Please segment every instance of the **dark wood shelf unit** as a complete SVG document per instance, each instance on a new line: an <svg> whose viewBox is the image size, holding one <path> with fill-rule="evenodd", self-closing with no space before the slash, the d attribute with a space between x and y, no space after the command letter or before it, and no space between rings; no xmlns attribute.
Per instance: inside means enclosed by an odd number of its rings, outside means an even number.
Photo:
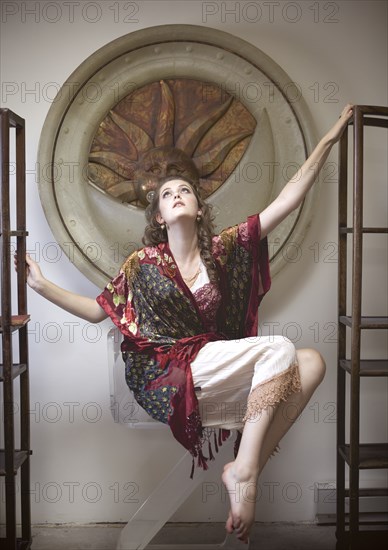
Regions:
<svg viewBox="0 0 388 550"><path fill-rule="evenodd" d="M366 497L375 496L384 497L388 496L388 487L377 487L373 488L360 488L359 491L359 496L362 497ZM349 491L347 488L345 491L345 496L348 497L349 495Z"/></svg>
<svg viewBox="0 0 388 550"><path fill-rule="evenodd" d="M387 234L388 232L388 228L382 227L366 227L362 228L362 233L372 233ZM352 227L340 227L339 230L340 234L346 233L349 234L353 234L353 231L354 232Z"/></svg>
<svg viewBox="0 0 388 550"><path fill-rule="evenodd" d="M25 269L19 269L15 275L11 253L11 238L16 243L18 265L23 265L25 261L27 233L26 229L25 170L25 123L23 119L8 109L0 109L1 193L0 215L1 259L0 275L1 294L0 332L2 343L2 361L0 367L0 382L3 386L3 414L4 448L0 450L0 475L5 478L5 512L6 516L5 537L0 538L1 550L28 550L31 545L30 467L30 424L28 338L27 325L29 318L27 311L27 290ZM20 413L15 414L14 385L17 380L19 384L20 402ZM12 299L12 282L15 278L17 303L13 308ZM20 441L17 450L15 440L15 423L19 423ZM19 363L13 363L13 349L18 347ZM16 162L10 162L11 148L14 143ZM16 227L11 229L11 212L14 208ZM21 536L17 536L17 520L20 516L21 524ZM17 500L16 482L19 475L20 497ZM10 166L16 165L16 172L11 181ZM11 185L15 187L15 193L11 193Z"/></svg>
<svg viewBox="0 0 388 550"><path fill-rule="evenodd" d="M14 475L16 475L18 470L31 453L31 451L25 451L15 450L14 453ZM0 476L5 476L6 474L5 463L5 453L2 449L2 451L0 451Z"/></svg>
<svg viewBox="0 0 388 550"><path fill-rule="evenodd" d="M359 444L359 458L358 462L355 466L361 469L371 469L388 468L388 444L384 443L378 444ZM339 451L349 466L351 464L350 445L344 445L340 447Z"/></svg>
<svg viewBox="0 0 388 550"><path fill-rule="evenodd" d="M27 324L30 319L30 315L26 314L22 314L24 315L11 315L11 317L9 321L8 320L8 325L11 329L11 331L14 331L19 329ZM0 315L0 334L3 330L2 318Z"/></svg>
<svg viewBox="0 0 388 550"><path fill-rule="evenodd" d="M14 379L21 375L25 370L26 370L27 366L26 364L13 364L11 368L11 373L12 379ZM4 381L3 369L3 365L0 365L0 382Z"/></svg>
<svg viewBox="0 0 388 550"><path fill-rule="evenodd" d="M356 322L354 316L339 315L339 322L349 327L355 326L355 324L358 321L360 329L388 329L388 317L378 316L363 316L358 318Z"/></svg>
<svg viewBox="0 0 388 550"><path fill-rule="evenodd" d="M384 496L388 492L386 487L371 489L360 488L360 471L367 469L388 468L388 443L360 443L360 411L361 377L386 377L388 373L388 362L387 358L377 359L361 359L361 334L363 330L388 330L388 317L362 315L361 306L362 301L363 235L367 233L376 234L387 234L387 227L363 227L364 148L364 126L388 128L388 107L356 105L353 112L353 117L339 141L339 181L338 236L339 249L338 262L338 357L337 380L337 501L336 524L337 549L352 550L366 548L385 548L388 535L388 525L374 529L372 525L362 530L359 506L359 499L365 496ZM353 188L351 200L348 201L348 134L350 125L353 129L353 145L351 154L353 162ZM346 379L350 380L349 417L346 417ZM352 223L348 224L348 202L351 206ZM349 498L349 515L345 511L345 498ZM347 299L347 287L351 279L350 300ZM348 488L345 482L346 467L349 474ZM351 246L352 256L348 266L348 251ZM349 441L344 437L348 426Z"/></svg>
<svg viewBox="0 0 388 550"><path fill-rule="evenodd" d="M367 377L382 376L388 376L388 360L367 360L363 359L355 363L357 369L359 367L359 375ZM351 374L352 364L351 360L347 359L341 359L339 365L340 367L344 369Z"/></svg>

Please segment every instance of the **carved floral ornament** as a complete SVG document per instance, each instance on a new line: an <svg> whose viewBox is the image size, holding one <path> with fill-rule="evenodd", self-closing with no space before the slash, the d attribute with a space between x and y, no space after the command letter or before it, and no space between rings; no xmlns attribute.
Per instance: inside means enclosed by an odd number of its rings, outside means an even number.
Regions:
<svg viewBox="0 0 388 550"><path fill-rule="evenodd" d="M92 144L89 156L88 175L90 181L113 197L140 207L148 206L150 193L155 189L158 178L162 176L181 175L177 169L180 158L188 157L193 160L200 175L199 188L204 199L219 188L234 170L246 149L256 125L255 119L238 99L234 98L217 86L195 80L177 79L148 84L125 97L114 107L101 123Z"/></svg>
<svg viewBox="0 0 388 550"><path fill-rule="evenodd" d="M261 210L271 201L306 158L314 143L309 114L301 97L292 103L285 92L293 84L283 70L257 48L227 33L208 28L185 25L168 25L141 30L115 40L93 54L70 76L62 88L73 93L59 93L48 114L42 131L39 149L40 180L39 191L46 216L56 239L70 259L88 278L100 287L116 274L122 262L136 248L140 246L145 224L144 209L160 175L178 175L176 158L191 158L200 172L200 192L213 205L218 229L230 226ZM285 220L269 237L272 276L292 260L309 223L316 192L314 188L299 209Z"/></svg>

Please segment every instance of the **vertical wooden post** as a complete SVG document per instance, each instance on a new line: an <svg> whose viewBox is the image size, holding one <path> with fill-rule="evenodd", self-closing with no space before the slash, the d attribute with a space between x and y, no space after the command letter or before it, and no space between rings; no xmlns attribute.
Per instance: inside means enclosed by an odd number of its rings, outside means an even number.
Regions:
<svg viewBox="0 0 388 550"><path fill-rule="evenodd" d="M352 269L352 320L351 343L351 379L350 402L350 413L352 420L350 428L350 461L349 484L349 526L351 542L355 540L359 530L359 459L360 391L360 355L361 321L362 277L363 214L363 113L358 105L354 109L354 150L353 195L353 246Z"/></svg>
<svg viewBox="0 0 388 550"><path fill-rule="evenodd" d="M348 236L346 230L348 223L348 210L347 206L348 194L347 188L348 184L348 128L346 128L342 136L339 144L338 167L339 178L338 199L338 241L339 245L338 264L338 336L337 359L337 473L337 539L343 538L345 530L345 460L339 450L345 446L346 372L340 366L340 361L346 358L346 326L340 322L340 317L346 315L347 295L347 242Z"/></svg>

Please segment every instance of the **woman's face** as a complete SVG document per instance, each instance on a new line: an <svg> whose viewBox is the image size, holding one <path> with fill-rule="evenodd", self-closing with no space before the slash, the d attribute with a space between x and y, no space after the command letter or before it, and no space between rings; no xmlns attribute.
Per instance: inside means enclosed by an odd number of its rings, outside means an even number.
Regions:
<svg viewBox="0 0 388 550"><path fill-rule="evenodd" d="M159 191L159 212L156 217L158 223L165 223L168 228L175 224L190 221L191 219L194 224L197 217L202 212L199 208L197 199L190 184L183 180L179 179L172 179L162 185Z"/></svg>

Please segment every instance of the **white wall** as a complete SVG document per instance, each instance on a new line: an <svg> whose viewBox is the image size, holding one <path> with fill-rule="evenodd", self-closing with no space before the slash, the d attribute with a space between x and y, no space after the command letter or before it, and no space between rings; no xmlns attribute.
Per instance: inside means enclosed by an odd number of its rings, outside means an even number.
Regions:
<svg viewBox="0 0 388 550"><path fill-rule="evenodd" d="M44 216L38 194L35 167L39 137L52 97L51 82L61 85L75 68L93 52L117 37L148 26L176 23L203 25L226 31L251 42L275 60L301 88L320 136L329 128L346 102L387 105L387 3L382 1L282 2L245 2L158 1L100 2L73 2L74 21L68 3L55 1L2 2L1 54L2 107L8 107L27 120L27 207L29 235L28 248L37 257L46 276L60 285L84 295L95 296L99 291L69 261L56 245ZM95 328L47 303L29 291L30 328L32 460L32 522L70 522L123 521L132 514L182 450L166 431L129 431L114 423L109 409L109 388L106 343L109 321ZM337 185L328 168L323 174L320 201L297 262L289 263L276 279L260 310L264 333L269 331L270 323L276 323L275 331L285 333L300 347L316 347L325 356L328 368L326 378L300 419L281 444L282 452L269 463L262 477L257 519L267 521L312 521L317 509L312 488L315 481L335 480L336 365ZM365 220L371 224L386 224L386 167L382 159L387 147L381 131L369 151ZM173 518L177 521L224 521L228 506L219 481L222 464L212 463L213 497L199 488ZM386 273L380 274L387 264L386 241L366 239L367 287L365 313L386 314ZM364 440L387 440L385 384L369 380L362 384L368 401L363 409L376 408L379 421L371 414L371 423L361 422ZM386 356L383 337L377 334L366 342L369 357ZM334 150L329 160L335 171L337 156Z"/></svg>

